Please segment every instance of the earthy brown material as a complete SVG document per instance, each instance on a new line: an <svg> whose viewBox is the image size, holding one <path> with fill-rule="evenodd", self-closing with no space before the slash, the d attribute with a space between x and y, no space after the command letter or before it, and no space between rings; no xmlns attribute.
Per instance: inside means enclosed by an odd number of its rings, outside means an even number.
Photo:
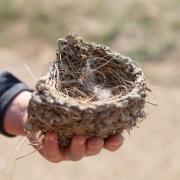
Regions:
<svg viewBox="0 0 180 180"><path fill-rule="evenodd" d="M68 146L73 134L84 134L89 138L97 136L98 137L105 138L115 133L125 130L129 131L134 126L136 126L140 119L145 118L144 108L147 88L145 83L144 76L140 68L129 58L114 52L108 47L105 46L87 42L75 35L70 35L63 39L59 39L56 59L52 64L47 75L38 81L29 105L29 114L28 121L25 128L32 133L39 131L43 134L49 131L55 132L58 136L62 146Z"/></svg>

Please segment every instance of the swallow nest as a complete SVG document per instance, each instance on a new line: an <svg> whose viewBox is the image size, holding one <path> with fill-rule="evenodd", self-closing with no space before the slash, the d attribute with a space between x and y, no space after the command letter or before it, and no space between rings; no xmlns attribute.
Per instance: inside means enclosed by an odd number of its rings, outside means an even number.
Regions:
<svg viewBox="0 0 180 180"><path fill-rule="evenodd" d="M106 138L111 135L125 130L129 131L139 123L145 116L144 108L147 88L142 70L137 66L134 60L114 52L108 47L104 45L100 45L95 43L87 42L78 36L72 34L63 39L59 39L56 58L52 63L46 76L41 78L37 83L29 104L29 110L28 121L26 124L26 130L32 133L40 132L43 136L48 132L55 132L59 138L60 144L63 147L68 146L74 133L84 135L88 138L97 137Z"/></svg>

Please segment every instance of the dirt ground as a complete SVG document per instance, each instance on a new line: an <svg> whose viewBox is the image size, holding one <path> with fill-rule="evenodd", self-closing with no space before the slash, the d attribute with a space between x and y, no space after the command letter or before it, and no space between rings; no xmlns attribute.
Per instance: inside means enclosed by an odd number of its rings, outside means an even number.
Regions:
<svg viewBox="0 0 180 180"><path fill-rule="evenodd" d="M180 180L180 143L179 145L180 135L179 131L180 129L180 74L179 70L180 64L178 61L154 61L142 65L148 80L149 80L149 86L153 91L153 93L149 95L148 101L158 104L158 107L147 104L148 117L144 122L139 125L141 127L133 130L130 136L126 133L124 134L126 141L120 150L114 153L111 153L104 150L98 156L86 158L79 162L65 162L58 164L52 164L43 159L37 152L20 160L16 161L12 179L15 180L41 180L39 179L48 180L91 180L97 180L101 179L106 180L131 180L129 179L138 180ZM29 85L32 86L36 82L23 65L27 64L37 78L45 71L47 65L48 59L53 59L54 56L53 49L46 47L40 53L36 53L32 58L27 54L28 58L20 53L18 53L11 49L0 49L1 59L0 64L0 68L8 70L15 74ZM17 157L32 151L33 149L29 146L26 140L18 156L16 152L17 143L22 139L20 138L14 138L10 139L2 136L0 136L0 175L1 177L6 170L11 171L15 161L15 156ZM10 176L5 178L1 180L10 180ZM8 159L10 163L7 165ZM9 176L13 173L9 172Z"/></svg>

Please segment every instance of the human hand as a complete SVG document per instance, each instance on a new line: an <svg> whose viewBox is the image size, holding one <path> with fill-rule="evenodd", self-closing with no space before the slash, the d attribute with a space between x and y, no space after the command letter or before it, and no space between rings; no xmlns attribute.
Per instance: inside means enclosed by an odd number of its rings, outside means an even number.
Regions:
<svg viewBox="0 0 180 180"><path fill-rule="evenodd" d="M115 151L119 149L123 142L124 137L120 134L113 135L108 138L104 140L100 138L95 137L90 139L86 139L86 137L81 135L74 135L74 136L69 147L64 149L59 147L59 142L57 136L53 133L47 133L44 138L43 143L40 140L37 134L32 136L29 138L32 144L39 152L44 158L51 162L57 163L59 162L68 160L75 161L82 159L83 157L95 155L99 154L103 148L107 149L109 151ZM27 120L28 112L28 107L29 101L31 97L31 93L29 92L23 92L18 95L17 96L9 106L6 113L4 126L6 131L11 134L20 135L26 135L28 134L24 131L24 127ZM34 143L35 141L36 145Z"/></svg>
<svg viewBox="0 0 180 180"><path fill-rule="evenodd" d="M119 149L123 142L123 136L119 134L113 135L108 138L105 140L96 137L86 140L85 136L79 135L74 135L71 142L70 146L67 148L60 148L59 145L59 141L57 137L54 133L47 133L44 138L43 143L39 142L38 141L38 137L36 137L30 138L32 142L35 142L40 145L36 146L35 147L44 158L51 162L57 163L63 161L71 160L72 161L77 161L82 159L83 157L96 155L100 153L103 148L113 152Z"/></svg>

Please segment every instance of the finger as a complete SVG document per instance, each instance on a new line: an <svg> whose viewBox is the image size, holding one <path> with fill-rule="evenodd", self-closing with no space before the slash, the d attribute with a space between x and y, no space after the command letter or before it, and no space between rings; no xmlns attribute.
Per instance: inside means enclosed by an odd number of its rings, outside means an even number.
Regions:
<svg viewBox="0 0 180 180"><path fill-rule="evenodd" d="M86 144L86 137L81 135L75 135L72 139L71 144L69 148L65 150L65 159L68 160L77 161L83 158L84 154L85 154Z"/></svg>
<svg viewBox="0 0 180 180"><path fill-rule="evenodd" d="M109 137L105 140L104 147L106 149L109 151L113 152L114 151L118 150L123 143L124 139L124 137L120 134L115 134L117 135L113 135Z"/></svg>
<svg viewBox="0 0 180 180"><path fill-rule="evenodd" d="M95 155L100 153L102 149L104 144L104 140L103 140L100 138L95 137L95 138L90 139L87 141L86 154L88 156L90 156Z"/></svg>
<svg viewBox="0 0 180 180"><path fill-rule="evenodd" d="M57 136L53 133L47 133L45 136L44 140L44 144L43 148L39 150L40 154L49 161L56 163L61 162L63 160L63 156L59 148L58 144L58 140Z"/></svg>

